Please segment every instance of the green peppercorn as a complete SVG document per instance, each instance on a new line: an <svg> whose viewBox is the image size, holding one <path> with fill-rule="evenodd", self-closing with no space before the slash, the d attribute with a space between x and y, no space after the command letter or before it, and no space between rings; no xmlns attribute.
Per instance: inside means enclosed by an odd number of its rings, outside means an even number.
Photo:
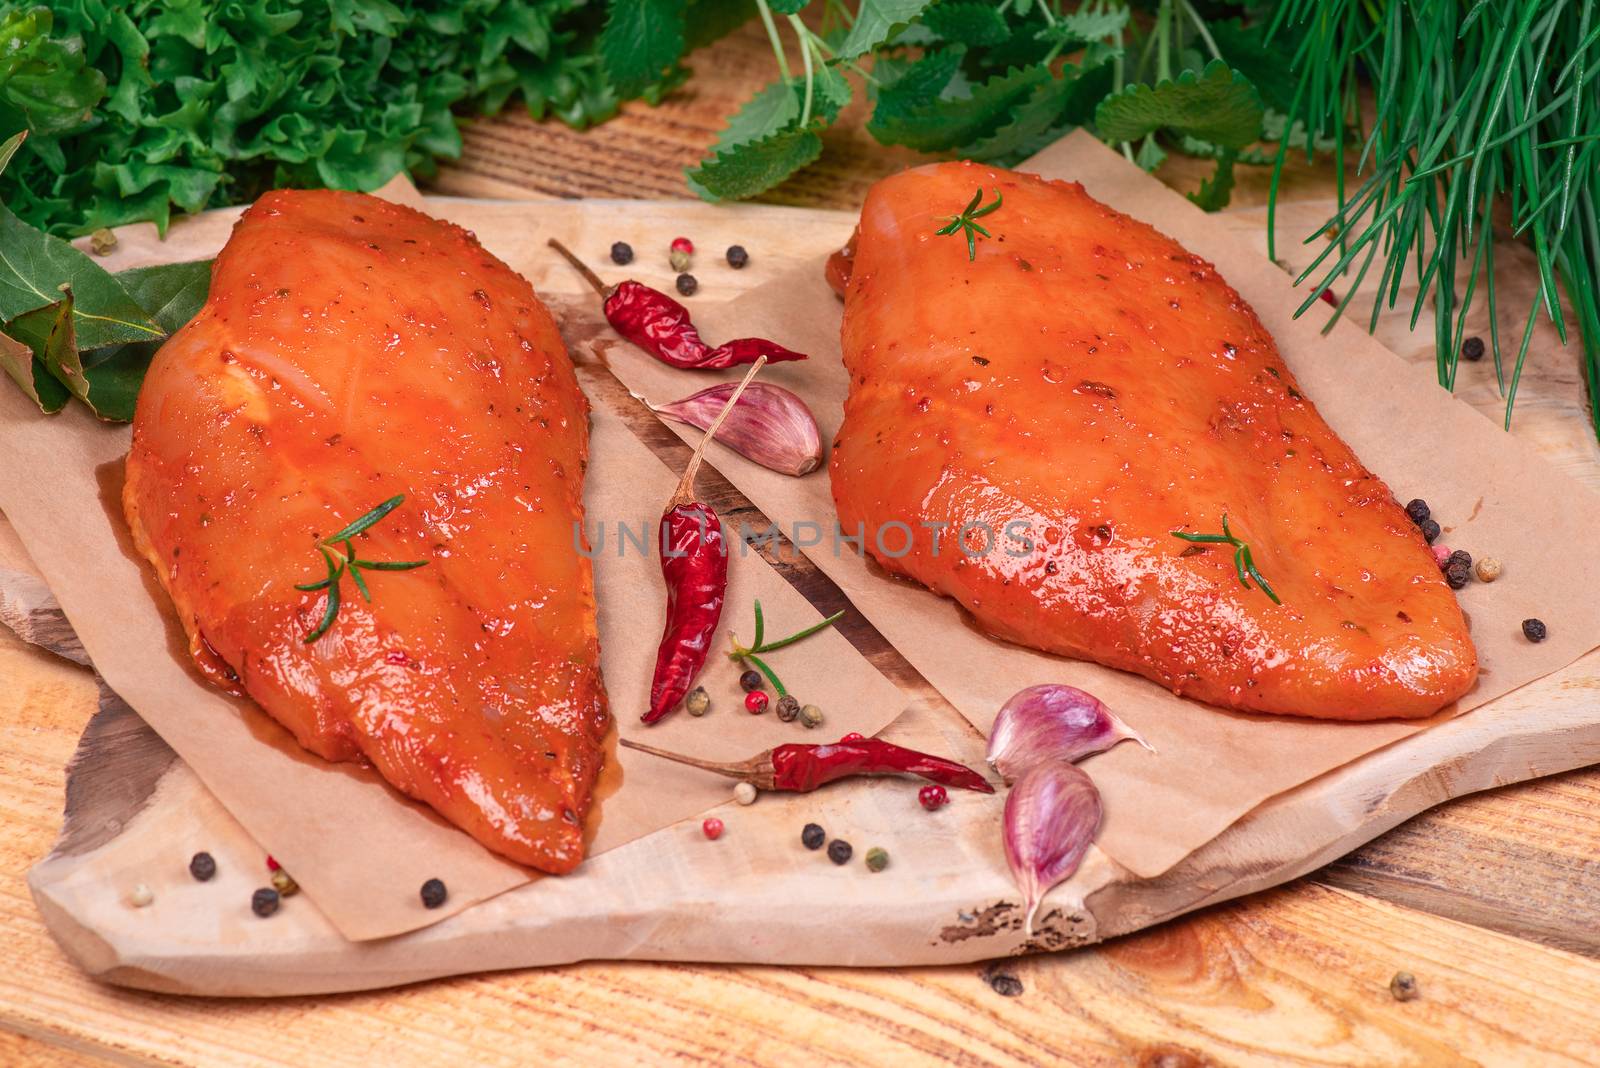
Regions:
<svg viewBox="0 0 1600 1068"><path fill-rule="evenodd" d="M627 242L617 241L611 247L610 256L613 263L619 265L626 265L634 259L634 250Z"/></svg>
<svg viewBox="0 0 1600 1068"><path fill-rule="evenodd" d="M685 296L692 296L697 291L698 285L697 279L690 273L681 273L677 276L675 284L678 292Z"/></svg>
<svg viewBox="0 0 1600 1068"><path fill-rule="evenodd" d="M740 245L732 245L727 249L726 258L729 265L735 269L741 269L747 265L749 257L745 248Z"/></svg>
<svg viewBox="0 0 1600 1068"><path fill-rule="evenodd" d="M216 873L216 863L212 855L207 852L202 851L196 853L191 859L189 866L190 873L198 881L209 881Z"/></svg>
<svg viewBox="0 0 1600 1068"><path fill-rule="evenodd" d="M1529 618L1522 621L1522 631L1528 640L1535 643L1544 641L1547 636L1547 629L1542 620L1535 618Z"/></svg>
<svg viewBox="0 0 1600 1068"><path fill-rule="evenodd" d="M823 723L823 713L815 704L806 704L799 710L799 719L806 728L815 728Z"/></svg>
<svg viewBox="0 0 1600 1068"><path fill-rule="evenodd" d="M761 689L763 685L763 676L756 670L750 669L743 672L738 679L742 690L748 693Z"/></svg>
<svg viewBox="0 0 1600 1068"><path fill-rule="evenodd" d="M704 715L709 710L710 702L709 694L703 686L696 686L685 699L685 709L692 716L698 717Z"/></svg>
<svg viewBox="0 0 1600 1068"><path fill-rule="evenodd" d="M252 911L259 917L266 918L277 912L280 904L280 896L278 891L270 887L263 887L255 890L252 895L251 904Z"/></svg>
<svg viewBox="0 0 1600 1068"><path fill-rule="evenodd" d="M802 843L808 850L815 850L821 848L825 842L826 838L825 830L820 825L813 823L808 823L803 828L801 837Z"/></svg>
<svg viewBox="0 0 1600 1068"><path fill-rule="evenodd" d="M865 855L865 863L870 872L880 872L886 868L889 862L889 857L886 851L879 847L871 847Z"/></svg>
<svg viewBox="0 0 1600 1068"><path fill-rule="evenodd" d="M830 860L837 865L844 865L850 860L853 853L853 848L848 842L841 839L835 839L827 845L827 854Z"/></svg>
<svg viewBox="0 0 1600 1068"><path fill-rule="evenodd" d="M270 880L274 889L278 891L281 897L287 898L299 892L299 887L287 871L280 868L271 874Z"/></svg>
<svg viewBox="0 0 1600 1068"><path fill-rule="evenodd" d="M799 716L801 709L800 702L790 694L786 694L776 703L776 715L782 722L792 722Z"/></svg>
<svg viewBox="0 0 1600 1068"><path fill-rule="evenodd" d="M420 891L421 900L424 906L429 909L438 908L444 904L448 896L446 887L443 881L437 878L430 878L422 884Z"/></svg>

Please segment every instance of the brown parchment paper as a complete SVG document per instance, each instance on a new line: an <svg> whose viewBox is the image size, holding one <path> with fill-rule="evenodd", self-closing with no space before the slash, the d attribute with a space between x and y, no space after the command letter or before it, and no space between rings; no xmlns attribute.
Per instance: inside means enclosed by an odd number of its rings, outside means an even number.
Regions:
<svg viewBox="0 0 1600 1068"><path fill-rule="evenodd" d="M1475 690L1441 717L1471 709L1570 663L1600 643L1600 562L1576 550L1600 526L1600 498L1543 461L1521 442L1439 387L1428 370L1406 364L1354 324L1342 321L1326 338L1320 332L1328 317L1323 304L1298 321L1291 314L1306 295L1244 238L1081 132L1044 151L1021 169L1082 182L1095 197L1161 230L1212 261L1257 311L1308 395L1334 427L1401 499L1427 498L1444 530L1441 542L1504 561L1507 573L1493 586L1474 582L1460 593L1484 669ZM1095 693L1144 734L1158 752L1124 745L1085 764L1104 794L1106 817L1099 844L1110 856L1143 878L1159 875L1263 801L1438 721L1339 723L1236 714L1179 699L1147 680L1095 665L1053 657L984 637L963 620L956 605L921 588L875 574L853 549L826 537L805 550L897 649L978 728L986 733L998 708L1016 690L1035 683L1064 681ZM848 383L838 354L841 304L825 284L820 262L697 316L710 339L760 334L811 355L810 361L773 365L762 377L804 395L814 409L826 444L838 429ZM715 444L709 457L762 511L785 527L812 522L831 532L837 520L825 469L797 482L740 461ZM636 393L655 404L688 393L673 373L623 343L610 348L611 367ZM1538 645L1521 637L1520 620L1531 615L1546 620L1551 637Z"/></svg>
<svg viewBox="0 0 1600 1068"><path fill-rule="evenodd" d="M422 927L528 880L533 872L500 859L426 809L403 798L368 769L327 763L304 752L261 710L211 689L190 668L179 626L141 563L131 557L116 493L131 431L99 423L78 403L55 417L43 416L7 382L0 390L0 506L73 625L101 675L172 746L245 829L294 875L307 895L346 938L371 939ZM775 655L773 664L796 693L828 710L823 730L744 712L735 664L715 653L699 681L712 693L713 711L698 720L681 712L650 729L640 723L666 600L656 556L641 554L633 541L619 554L619 529L648 545L677 478L617 417L596 406L585 495L589 536L594 545L604 677L620 733L715 760L740 759L784 741L827 741L849 731L877 733L905 707L905 697L832 629ZM599 791L591 856L727 801L731 781L615 747ZM773 636L810 624L820 616L766 561L735 546L724 626L750 637L751 602L761 599ZM122 249L117 266L209 257L222 245L237 209L191 219L158 244L141 232ZM423 910L416 889L431 876L444 879L451 892L445 908ZM500 246L533 240L531 234L505 233ZM187 864L186 854L150 862ZM249 901L238 901L245 923Z"/></svg>

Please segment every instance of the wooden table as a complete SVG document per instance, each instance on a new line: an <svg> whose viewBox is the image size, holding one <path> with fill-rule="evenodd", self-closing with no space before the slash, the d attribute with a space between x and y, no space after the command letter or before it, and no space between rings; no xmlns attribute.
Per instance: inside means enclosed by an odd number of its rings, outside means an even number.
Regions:
<svg viewBox="0 0 1600 1068"><path fill-rule="evenodd" d="M1600 769L1471 796L1419 817L1310 878L1091 950L980 967L876 971L597 964L442 981L396 991L263 1002L171 998L99 986L81 976L46 936L23 882L27 868L47 853L58 826L65 766L96 700L88 675L0 632L0 1064L524 1064L541 1060L635 1063L673 1059L729 1064L1128 1064L1169 1066L1254 1063L1593 1063L1600 1031L1600 935L1593 920L1600 900ZM733 107L774 74L764 38L751 28L695 57L696 79L660 109L632 106L616 121L583 135L514 115L470 128L463 161L439 175L436 191L477 196L685 196L680 171L700 157ZM828 138L825 159L771 197L772 201L851 208L871 181L916 159L881 147L860 130L859 105ZM1544 362L1559 394L1576 403L1575 355L1560 352ZM1290 195L1326 195L1328 175L1306 170L1292 175ZM1400 1003L1388 990L1397 969L1415 973L1422 996ZM1264 199L1264 177L1250 173L1234 196L1245 205ZM1185 189L1198 180L1199 169L1176 160L1162 176ZM1023 992L1002 997L996 977L1014 977Z"/></svg>

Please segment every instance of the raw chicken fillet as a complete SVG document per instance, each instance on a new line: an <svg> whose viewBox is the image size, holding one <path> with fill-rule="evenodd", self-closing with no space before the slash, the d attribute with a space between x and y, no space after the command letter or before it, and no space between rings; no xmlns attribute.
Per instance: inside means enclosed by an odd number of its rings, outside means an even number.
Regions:
<svg viewBox="0 0 1600 1068"><path fill-rule="evenodd" d="M568 872L583 859L585 821L610 721L601 680L591 567L575 543L587 453L587 405L554 322L528 283L457 227L373 197L348 192L269 192L244 214L216 263L208 302L155 356L139 397L123 503L135 540L175 604L197 663L213 680L253 699L310 751L332 761L367 761L402 793L426 803L491 849L546 872ZM354 542L362 560L427 562L415 571L367 571L370 604L345 576L340 611L325 635L307 642L323 615L327 592L295 589L327 577L316 543L397 494L405 501Z"/></svg>
<svg viewBox="0 0 1600 1068"><path fill-rule="evenodd" d="M1094 201L1080 186L961 162L915 168L877 183L866 199L852 253L830 264L830 278L846 281L842 349L851 385L830 468L842 528L866 524L868 549L885 568L957 600L987 632L1016 643L1141 674L1180 694L1232 709L1347 720L1428 716L1472 689L1479 667L1462 612L1424 539L1386 486L1323 421L1252 310L1210 264L1150 227ZM1172 531L1219 534L1224 516L1281 603L1240 582L1232 546L1181 541ZM934 235L980 189L1003 206L977 220L993 237L978 237L973 262L964 235Z"/></svg>

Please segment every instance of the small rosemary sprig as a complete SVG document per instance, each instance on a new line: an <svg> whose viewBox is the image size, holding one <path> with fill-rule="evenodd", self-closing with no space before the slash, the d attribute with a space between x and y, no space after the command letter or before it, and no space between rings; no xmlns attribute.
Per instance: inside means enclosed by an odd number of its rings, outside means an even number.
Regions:
<svg viewBox="0 0 1600 1068"><path fill-rule="evenodd" d="M779 697L787 696L788 691L772 669L758 654L769 653L809 637L833 625L846 613L842 610L810 626L783 638L768 642L764 642L764 619L760 600L754 600L754 639L750 646L743 646L730 630L729 637L732 648L728 654L729 658L737 662L747 661L763 674L772 684Z"/></svg>
<svg viewBox="0 0 1600 1068"><path fill-rule="evenodd" d="M1274 604L1282 604L1281 600L1256 567L1249 546L1233 534L1229 528L1227 512L1221 516L1222 534L1193 534L1178 530L1169 531L1171 535L1187 542L1207 544L1228 544L1235 548L1234 560L1241 585L1249 589L1253 580Z"/></svg>
<svg viewBox="0 0 1600 1068"><path fill-rule="evenodd" d="M976 235L990 237L989 232L974 220L996 211L1003 204L1003 197L997 188L995 201L983 207L979 207L983 194L981 185L972 199L959 215L949 217L948 224L934 232L939 236L947 236L955 233L959 230L965 233L969 251L969 262L974 261L976 254Z"/></svg>
<svg viewBox="0 0 1600 1068"><path fill-rule="evenodd" d="M402 503L405 496L397 495L380 504L336 533L316 542L315 547L322 557L327 568L327 577L319 582L295 585L296 589L307 592L328 589L327 604L324 615L318 626L303 638L304 642L311 643L323 636L335 621L341 606L340 586L345 573L349 574L363 599L370 603L371 595L361 570L390 571L406 571L424 566L428 561L371 561L358 559L353 543L353 538L369 529Z"/></svg>

